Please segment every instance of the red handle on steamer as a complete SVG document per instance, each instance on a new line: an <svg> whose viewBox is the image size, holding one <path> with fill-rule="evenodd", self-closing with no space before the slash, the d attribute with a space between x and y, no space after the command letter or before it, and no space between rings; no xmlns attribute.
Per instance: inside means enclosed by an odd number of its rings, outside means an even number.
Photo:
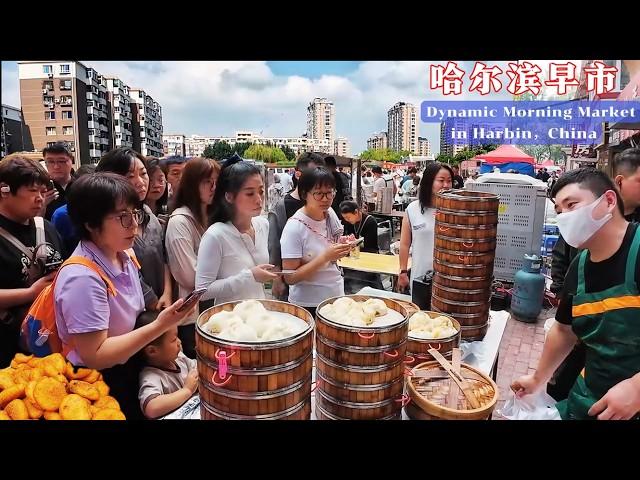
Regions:
<svg viewBox="0 0 640 480"><path fill-rule="evenodd" d="M392 354L388 352L384 352L384 356L385 355L389 357L394 358L398 357L399 353L398 353L397 349L393 351L396 353Z"/></svg>
<svg viewBox="0 0 640 480"><path fill-rule="evenodd" d="M370 339L374 337L375 333L371 333L370 336L361 335L363 334L360 332L358 332L358 336L364 339Z"/></svg>
<svg viewBox="0 0 640 480"><path fill-rule="evenodd" d="M234 375L228 375L226 379L222 383L216 382L215 378L217 373L219 372L215 371L211 378L211 382L214 383L212 384L218 387L221 387L225 385L230 381L233 376Z"/></svg>

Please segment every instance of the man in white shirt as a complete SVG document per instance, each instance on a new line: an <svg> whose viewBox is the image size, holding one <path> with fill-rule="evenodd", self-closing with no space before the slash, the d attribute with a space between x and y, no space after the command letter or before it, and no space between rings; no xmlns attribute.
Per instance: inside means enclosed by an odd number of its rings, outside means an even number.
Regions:
<svg viewBox="0 0 640 480"><path fill-rule="evenodd" d="M280 182L282 186L284 194L289 193L293 188L293 182L292 177L290 173L285 171L281 174L279 174Z"/></svg>

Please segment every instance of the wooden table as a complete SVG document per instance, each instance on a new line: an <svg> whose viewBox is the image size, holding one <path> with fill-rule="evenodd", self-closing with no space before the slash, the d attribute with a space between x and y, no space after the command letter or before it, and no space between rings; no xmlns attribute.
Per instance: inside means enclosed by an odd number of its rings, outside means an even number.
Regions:
<svg viewBox="0 0 640 480"><path fill-rule="evenodd" d="M358 271L388 275L397 277L400 273L400 269L399 256L395 255L389 255L361 252L359 258L356 258L348 256L338 260L338 266L344 268ZM409 258L408 269L411 268L411 261Z"/></svg>

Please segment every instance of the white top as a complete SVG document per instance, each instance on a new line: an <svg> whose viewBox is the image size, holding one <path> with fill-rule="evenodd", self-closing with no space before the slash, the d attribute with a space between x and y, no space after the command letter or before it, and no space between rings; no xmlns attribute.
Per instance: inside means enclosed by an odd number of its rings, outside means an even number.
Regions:
<svg viewBox="0 0 640 480"><path fill-rule="evenodd" d="M209 227L203 236L200 245L196 270L196 288L208 288L207 292L203 295L202 300L207 300L215 298L215 304L248 299L266 299L263 284L256 281L253 276L251 269L257 265L269 263L268 244L268 221L262 217L253 217L252 222L255 232L255 245L251 236L245 233L241 234L231 222L223 223L218 222Z"/></svg>
<svg viewBox="0 0 640 480"><path fill-rule="evenodd" d="M288 173L283 173L278 175L285 194L289 192L293 187L293 183L292 176Z"/></svg>
<svg viewBox="0 0 640 480"><path fill-rule="evenodd" d="M387 179L386 181L384 176L382 177L376 178L373 185L373 192L379 195L377 196L380 197L380 193L382 189L388 186L388 187L392 187L393 183L392 179Z"/></svg>
<svg viewBox="0 0 640 480"><path fill-rule="evenodd" d="M283 231L281 239L281 251L283 259L302 259L302 264L305 264L324 252L330 244L326 237L335 241L343 234L343 228L335 212L331 208L327 211L329 215L326 220L318 221L312 219L303 213L302 209L298 210L287 222ZM344 295L344 280L336 263L330 262L319 268L313 276L290 287L288 298L290 302L306 307L316 307L320 303L328 298ZM305 223L318 233L313 231L301 222Z"/></svg>
<svg viewBox="0 0 640 480"><path fill-rule="evenodd" d="M412 238L411 243L411 259L412 261L410 285L412 285L415 278L425 275L427 271L432 270L433 264L435 217L436 209L432 208L426 208L422 214L420 204L417 200L410 203L406 208L407 218L410 225Z"/></svg>

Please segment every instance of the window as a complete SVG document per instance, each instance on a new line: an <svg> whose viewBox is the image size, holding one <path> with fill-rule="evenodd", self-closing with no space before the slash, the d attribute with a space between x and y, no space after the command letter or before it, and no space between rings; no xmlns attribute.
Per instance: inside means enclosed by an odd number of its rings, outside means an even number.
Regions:
<svg viewBox="0 0 640 480"><path fill-rule="evenodd" d="M43 73L46 74L52 74L53 72L53 70L52 65L43 65Z"/></svg>
<svg viewBox="0 0 640 480"><path fill-rule="evenodd" d="M60 67L60 73L63 74L69 74L70 72L70 65L68 64L61 64Z"/></svg>
<svg viewBox="0 0 640 480"><path fill-rule="evenodd" d="M119 120L115 119L117 120L114 120L114 126L119 126Z"/></svg>
<svg viewBox="0 0 640 480"><path fill-rule="evenodd" d="M70 90L72 89L72 85L71 80L61 80L60 83L60 89L63 90Z"/></svg>
<svg viewBox="0 0 640 480"><path fill-rule="evenodd" d="M72 111L62 111L62 119L72 119Z"/></svg>
<svg viewBox="0 0 640 480"><path fill-rule="evenodd" d="M73 127L71 126L64 126L63 129L63 135L73 135Z"/></svg>
<svg viewBox="0 0 640 480"><path fill-rule="evenodd" d="M49 136L55 136L56 134L56 128L54 127L46 127L46 135Z"/></svg>
<svg viewBox="0 0 640 480"><path fill-rule="evenodd" d="M46 111L45 114L45 120L55 120L55 111Z"/></svg>
<svg viewBox="0 0 640 480"><path fill-rule="evenodd" d="M94 102L91 100L89 101L87 101L87 105L88 107L92 107L94 106Z"/></svg>
<svg viewBox="0 0 640 480"><path fill-rule="evenodd" d="M44 81L43 84L43 89L53 90L54 88L53 81Z"/></svg>

